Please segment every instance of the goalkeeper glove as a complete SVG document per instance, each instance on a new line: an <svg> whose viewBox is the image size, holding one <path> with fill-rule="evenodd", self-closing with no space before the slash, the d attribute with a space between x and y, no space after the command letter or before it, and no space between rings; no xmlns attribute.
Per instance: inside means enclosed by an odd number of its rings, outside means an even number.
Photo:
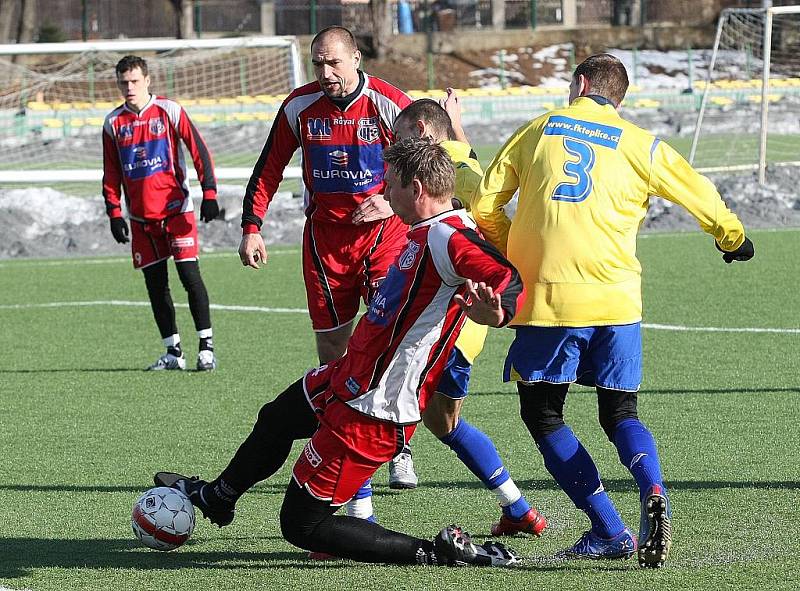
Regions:
<svg viewBox="0 0 800 591"><path fill-rule="evenodd" d="M202 203L201 201L200 219L207 223L218 217L220 213L220 209L215 194L211 191L204 192Z"/></svg>
<svg viewBox="0 0 800 591"><path fill-rule="evenodd" d="M129 231L128 226L122 217L110 218L110 230L116 242L120 244L130 242L128 237Z"/></svg>
<svg viewBox="0 0 800 591"><path fill-rule="evenodd" d="M747 261L754 257L754 246L751 240L746 237L743 242L735 251L727 252L723 250L715 240L715 245L719 251L723 253L722 258L728 265L734 261Z"/></svg>

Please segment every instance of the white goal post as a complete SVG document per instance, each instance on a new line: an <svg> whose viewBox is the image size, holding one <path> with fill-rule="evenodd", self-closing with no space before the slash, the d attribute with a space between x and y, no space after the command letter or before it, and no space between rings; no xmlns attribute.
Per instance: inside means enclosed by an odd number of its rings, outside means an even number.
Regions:
<svg viewBox="0 0 800 591"><path fill-rule="evenodd" d="M215 160L217 178L224 180L248 179L268 134L269 127L283 98L304 81L304 72L296 37L254 37L178 40L133 40L0 45L0 183L97 182L102 176L101 128L105 115L122 102L115 84L115 64L126 54L136 54L146 58L151 79L151 92L175 99L183 105L208 144ZM292 166L286 169L286 178L300 178L300 168Z"/></svg>
<svg viewBox="0 0 800 591"><path fill-rule="evenodd" d="M721 11L706 82L697 117L688 160L696 167L706 171L733 170L757 170L760 185L765 183L767 166L800 165L800 42L800 5L763 8L731 8ZM710 98L712 85L716 90L714 98Z"/></svg>

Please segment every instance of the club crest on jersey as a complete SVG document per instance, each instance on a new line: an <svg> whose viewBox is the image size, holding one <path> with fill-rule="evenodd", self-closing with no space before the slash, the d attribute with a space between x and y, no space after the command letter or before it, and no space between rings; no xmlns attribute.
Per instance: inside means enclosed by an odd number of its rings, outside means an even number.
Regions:
<svg viewBox="0 0 800 591"><path fill-rule="evenodd" d="M373 143L379 139L380 135L378 125L378 117L372 117L368 118L359 118L357 135L360 140L366 143Z"/></svg>
<svg viewBox="0 0 800 591"><path fill-rule="evenodd" d="M348 152L341 150L335 150L328 154L330 158L333 165L343 168L347 168L349 159Z"/></svg>
<svg viewBox="0 0 800 591"><path fill-rule="evenodd" d="M410 241L405 251L398 257L398 265L401 270L407 270L413 266L417 255L420 249L420 245L414 241Z"/></svg>
<svg viewBox="0 0 800 591"><path fill-rule="evenodd" d="M151 118L149 121L149 129L150 133L156 136L161 135L165 133L166 129L163 121L159 118Z"/></svg>
<svg viewBox="0 0 800 591"><path fill-rule="evenodd" d="M331 126L329 118L309 118L307 121L307 139L312 140L322 140L331 138Z"/></svg>

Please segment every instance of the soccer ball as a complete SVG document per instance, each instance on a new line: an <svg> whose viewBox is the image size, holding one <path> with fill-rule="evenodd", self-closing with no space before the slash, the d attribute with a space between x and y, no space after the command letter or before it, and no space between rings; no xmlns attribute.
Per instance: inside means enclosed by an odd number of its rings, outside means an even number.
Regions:
<svg viewBox="0 0 800 591"><path fill-rule="evenodd" d="M133 508L131 522L133 533L144 545L156 550L167 551L177 548L187 541L195 526L195 513L193 505L187 496L179 490L166 487L156 487L145 492L136 502Z"/></svg>

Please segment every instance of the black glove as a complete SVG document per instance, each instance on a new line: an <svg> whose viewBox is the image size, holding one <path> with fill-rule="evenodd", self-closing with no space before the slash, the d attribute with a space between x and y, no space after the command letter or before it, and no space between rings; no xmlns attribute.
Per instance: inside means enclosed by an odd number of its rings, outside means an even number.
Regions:
<svg viewBox="0 0 800 591"><path fill-rule="evenodd" d="M219 216L220 210L218 203L216 199L203 199L201 203L200 218L203 221L207 223Z"/></svg>
<svg viewBox="0 0 800 591"><path fill-rule="evenodd" d="M129 229L127 224L122 217L110 218L110 229L115 241L121 244L129 242Z"/></svg>
<svg viewBox="0 0 800 591"><path fill-rule="evenodd" d="M735 251L729 252L723 251L717 242L715 240L715 245L718 250L723 253L722 259L728 264L734 261L747 261L754 257L754 246L751 240L745 237L744 242Z"/></svg>

